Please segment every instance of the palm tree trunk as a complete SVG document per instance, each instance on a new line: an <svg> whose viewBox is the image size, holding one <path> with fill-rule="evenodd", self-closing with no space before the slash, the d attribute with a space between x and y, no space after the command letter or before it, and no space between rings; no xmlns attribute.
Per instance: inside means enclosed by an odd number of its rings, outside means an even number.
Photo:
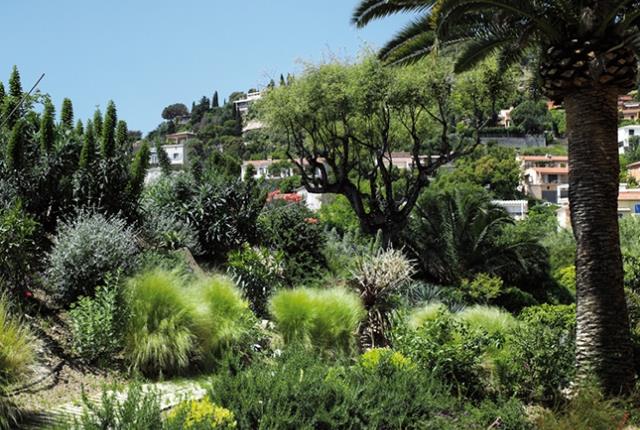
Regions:
<svg viewBox="0 0 640 430"><path fill-rule="evenodd" d="M619 180L619 161L617 141L617 88L597 88L577 92L565 98L569 144L570 185L569 194L572 225L577 244L576 264L577 302L577 325L576 362L579 380L594 379L609 394L628 392L632 386L634 375L628 316L623 285L623 269L619 238L617 207Z"/></svg>

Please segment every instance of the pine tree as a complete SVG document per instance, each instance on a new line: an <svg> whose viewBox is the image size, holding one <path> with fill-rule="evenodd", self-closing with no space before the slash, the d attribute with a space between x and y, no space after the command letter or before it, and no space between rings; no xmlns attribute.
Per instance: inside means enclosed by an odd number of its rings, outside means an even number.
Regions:
<svg viewBox="0 0 640 430"><path fill-rule="evenodd" d="M104 159L112 158L115 154L116 150L115 132L117 121L117 114L115 105L113 101L109 101L105 115L104 122L102 125L101 154Z"/></svg>
<svg viewBox="0 0 640 430"><path fill-rule="evenodd" d="M79 119L76 124L75 131L76 135L79 136L83 136L84 134L84 127L82 121Z"/></svg>
<svg viewBox="0 0 640 430"><path fill-rule="evenodd" d="M24 123L22 120L18 120L13 127L6 149L6 166L9 171L20 170L22 169L24 160Z"/></svg>
<svg viewBox="0 0 640 430"><path fill-rule="evenodd" d="M286 86L286 82L283 74L281 74L280 77L280 86Z"/></svg>
<svg viewBox="0 0 640 430"><path fill-rule="evenodd" d="M148 142L145 141L136 155L131 166L130 181L128 187L130 197L136 200L142 190L146 173L148 167L150 155L150 150Z"/></svg>
<svg viewBox="0 0 640 430"><path fill-rule="evenodd" d="M84 135L84 140L80 155L79 166L80 169L86 169L90 165L94 158L96 149L95 146L95 142L94 129L92 121L88 119L86 128L86 132Z"/></svg>
<svg viewBox="0 0 640 430"><path fill-rule="evenodd" d="M64 98L61 110L61 123L64 129L69 130L73 129L73 119L74 117L72 101L68 98Z"/></svg>
<svg viewBox="0 0 640 430"><path fill-rule="evenodd" d="M218 108L219 106L219 98L218 93L219 92L215 91L212 98L212 108Z"/></svg>
<svg viewBox="0 0 640 430"><path fill-rule="evenodd" d="M17 66L14 65L9 81L10 95L17 100L21 98L23 94L22 90L21 79Z"/></svg>
<svg viewBox="0 0 640 430"><path fill-rule="evenodd" d="M55 108L53 104L49 99L45 103L40 125L40 147L43 154L48 154L54 144L55 138Z"/></svg>
<svg viewBox="0 0 640 430"><path fill-rule="evenodd" d="M129 146L128 143L128 129L127 124L124 120L120 120L117 124L116 131L116 135L115 139L117 150L127 151Z"/></svg>
<svg viewBox="0 0 640 430"><path fill-rule="evenodd" d="M22 117L22 109L18 108L22 95L22 90L20 74L16 66L14 66L9 80L9 94L4 97L4 102L2 108L2 119L5 120L8 128L12 130L18 119Z"/></svg>
<svg viewBox="0 0 640 430"><path fill-rule="evenodd" d="M171 174L171 162L167 153L164 149L159 140L156 143L156 149L158 164L160 168L163 175L167 176Z"/></svg>
<svg viewBox="0 0 640 430"><path fill-rule="evenodd" d="M93 126L94 138L96 141L100 139L102 134L103 120L102 114L99 108L97 108L94 114L93 121Z"/></svg>

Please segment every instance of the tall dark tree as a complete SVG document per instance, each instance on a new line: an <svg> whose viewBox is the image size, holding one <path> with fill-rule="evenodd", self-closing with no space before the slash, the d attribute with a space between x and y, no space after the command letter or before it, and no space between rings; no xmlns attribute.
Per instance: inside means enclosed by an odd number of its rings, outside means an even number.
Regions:
<svg viewBox="0 0 640 430"><path fill-rule="evenodd" d="M573 230L576 238L577 324L576 358L579 381L594 376L609 395L630 391L633 385L634 374L628 315L623 286L623 272L617 212L619 165L617 141L617 98L636 86L637 60L640 49L640 0L541 1L533 0L414 0L410 1L362 0L352 19L359 26L396 12L416 11L422 16L402 31L381 50L380 56L390 63L401 63L414 60L430 52L437 36L439 46L454 46L460 47L456 71L467 71L489 55L495 55L504 69L528 55L537 57L539 85L545 95L558 103L565 102L569 147L569 199Z"/></svg>
<svg viewBox="0 0 640 430"><path fill-rule="evenodd" d="M5 96L5 90L4 85L1 81L0 84L0 105L1 107L4 100Z"/></svg>
<svg viewBox="0 0 640 430"><path fill-rule="evenodd" d="M8 128L12 129L18 119L22 117L23 108L19 107L20 101L23 95L20 75L16 65L14 65L12 71L9 81L9 94L4 97L4 102L2 108L2 118L6 123Z"/></svg>
<svg viewBox="0 0 640 430"><path fill-rule="evenodd" d="M94 139L97 141L101 138L102 134L103 120L102 112L98 107L94 113L93 120L93 125Z"/></svg>
<svg viewBox="0 0 640 430"><path fill-rule="evenodd" d="M104 122L102 125L101 148L101 156L106 159L114 157L116 153L116 145L115 136L117 121L117 113L114 101L109 101L105 114Z"/></svg>
<svg viewBox="0 0 640 430"><path fill-rule="evenodd" d="M63 128L67 130L72 130L73 126L74 115L72 102L69 98L65 98L62 105L61 112L61 123Z"/></svg>
<svg viewBox="0 0 640 430"><path fill-rule="evenodd" d="M219 98L218 93L219 92L215 91L212 98L211 105L212 108L218 108L219 106Z"/></svg>
<svg viewBox="0 0 640 430"><path fill-rule="evenodd" d="M14 65L12 71L9 81L9 94L16 99L20 99L22 97L23 93L20 74L18 70L17 66Z"/></svg>
<svg viewBox="0 0 640 430"><path fill-rule="evenodd" d="M116 131L115 141L116 147L118 151L123 151L124 153L128 153L131 147L129 144L127 123L123 120L119 120L117 124Z"/></svg>
<svg viewBox="0 0 640 430"><path fill-rule="evenodd" d="M280 78L279 83L280 86L285 86L286 84L286 82L283 74L280 74Z"/></svg>
<svg viewBox="0 0 640 430"><path fill-rule="evenodd" d="M80 169L87 169L92 162L96 154L95 135L92 120L87 121L86 131L84 135L84 139L83 144L80 155L79 166Z"/></svg>
<svg viewBox="0 0 640 430"><path fill-rule="evenodd" d="M167 153L164 149L160 141L157 141L155 145L158 163L159 166L163 175L167 176L171 174L171 162Z"/></svg>
<svg viewBox="0 0 640 430"><path fill-rule="evenodd" d="M6 149L5 159L6 167L9 171L21 171L24 166L24 158L25 134L24 132L25 124L23 120L18 120L13 127L11 133Z"/></svg>
<svg viewBox="0 0 640 430"><path fill-rule="evenodd" d="M44 107L44 110L41 118L40 127L40 147L43 154L48 154L55 143L55 109L53 104L50 100L46 100Z"/></svg>
<svg viewBox="0 0 640 430"><path fill-rule="evenodd" d="M136 154L131 166L130 179L128 187L129 194L132 196L138 196L142 190L146 173L148 167L150 155L150 150L148 142L144 141L139 151Z"/></svg>
<svg viewBox="0 0 640 430"><path fill-rule="evenodd" d="M84 134L84 128L82 120L78 119L76 123L75 132L77 136L83 136Z"/></svg>

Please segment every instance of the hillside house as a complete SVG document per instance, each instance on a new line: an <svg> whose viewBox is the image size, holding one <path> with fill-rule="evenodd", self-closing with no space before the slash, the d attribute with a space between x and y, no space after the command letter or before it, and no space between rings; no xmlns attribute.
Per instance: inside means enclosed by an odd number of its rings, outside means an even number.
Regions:
<svg viewBox="0 0 640 430"><path fill-rule="evenodd" d="M525 193L530 196L539 199L552 203L558 203L558 188L568 183L569 168L567 156L535 155L537 156L518 156L523 176L522 186Z"/></svg>

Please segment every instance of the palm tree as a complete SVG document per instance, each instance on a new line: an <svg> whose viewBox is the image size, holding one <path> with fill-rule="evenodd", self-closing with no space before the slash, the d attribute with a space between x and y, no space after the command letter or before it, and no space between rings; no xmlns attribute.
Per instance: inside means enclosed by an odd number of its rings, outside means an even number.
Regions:
<svg viewBox="0 0 640 430"><path fill-rule="evenodd" d="M579 377L595 376L608 394L628 391L633 383L632 352L623 285L623 273L618 231L617 206L619 164L617 145L617 97L636 85L637 61L640 51L640 0L363 0L354 13L353 22L361 27L373 20L398 12L415 12L420 17L394 37L381 51L382 58L391 63L411 62L427 54L435 47L452 50L457 56L456 70L460 72L470 69L490 55L496 55L505 69L529 55L536 59L540 87L545 95L557 103L563 102L566 110L569 143L570 187L569 195L573 229L577 244L576 268L577 276L577 340L576 363Z"/></svg>

